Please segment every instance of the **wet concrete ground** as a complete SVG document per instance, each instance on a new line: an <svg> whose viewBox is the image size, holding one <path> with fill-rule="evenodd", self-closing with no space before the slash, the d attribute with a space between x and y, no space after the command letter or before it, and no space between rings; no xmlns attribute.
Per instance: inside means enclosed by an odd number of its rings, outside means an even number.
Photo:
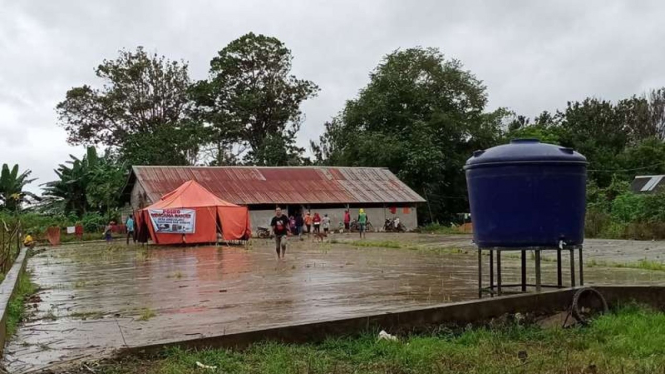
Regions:
<svg viewBox="0 0 665 374"><path fill-rule="evenodd" d="M420 234L378 234L368 236L367 241L389 241L402 244L404 249L358 247L352 243L357 237L343 234L335 237L336 243L316 243L310 240L290 242L286 261L277 263L272 240L254 240L249 247L143 248L123 245L87 244L51 248L31 259L28 265L34 280L42 289L31 303L32 317L20 327L16 337L6 347L4 364L11 372L22 373L81 358L98 358L112 353L115 349L301 323L352 317L475 298L477 294L477 258L468 236L444 236ZM586 260L629 262L646 258L656 260L665 255L665 242L642 242L591 240L587 242ZM587 283L665 283L665 272L607 267L586 268L585 277ZM517 259L504 258L504 282L518 281ZM554 283L554 264L545 262L543 268L545 282Z"/></svg>

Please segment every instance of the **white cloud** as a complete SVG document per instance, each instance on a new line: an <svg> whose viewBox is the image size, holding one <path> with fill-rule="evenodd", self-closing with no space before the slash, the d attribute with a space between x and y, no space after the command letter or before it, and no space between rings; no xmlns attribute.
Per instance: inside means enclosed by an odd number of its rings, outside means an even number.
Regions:
<svg viewBox="0 0 665 374"><path fill-rule="evenodd" d="M532 117L541 111L563 108L568 100L579 100L589 96L617 99L665 85L665 53L659 45L665 34L661 19L665 11L665 3L657 1L529 1L445 1L429 0L402 2L386 0L360 1L173 1L22 1L0 0L0 163L19 163L22 168L31 168L42 183L55 178L52 169L67 159L69 153L82 154L82 148L67 146L65 131L57 126L54 107L72 86L98 83L91 69L106 58L115 58L118 49L140 45L171 58L189 60L191 77L198 79L206 77L210 59L230 41L250 31L272 35L284 41L294 54L294 74L317 82L322 90L318 97L302 105L307 119L301 130L298 141L305 146L322 132L323 123L337 113L368 81L368 74L387 52L416 45L438 47L446 56L459 59L488 86L490 108L507 107Z"/></svg>

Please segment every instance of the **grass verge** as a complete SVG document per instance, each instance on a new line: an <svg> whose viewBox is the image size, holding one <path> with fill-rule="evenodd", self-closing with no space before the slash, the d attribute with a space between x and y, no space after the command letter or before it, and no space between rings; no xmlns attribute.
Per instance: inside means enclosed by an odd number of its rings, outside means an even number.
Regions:
<svg viewBox="0 0 665 374"><path fill-rule="evenodd" d="M361 240L356 241L346 242L331 241L332 244L339 243L347 244L351 246L360 247L387 248L396 249L419 250L423 250L435 252L439 254L466 254L469 252L460 248L452 247L441 247L435 246L417 245L392 241L383 241Z"/></svg>
<svg viewBox="0 0 665 374"><path fill-rule="evenodd" d="M27 298L36 292L37 286L30 281L30 275L26 270L19 278L16 291L9 303L7 312L6 329L8 338L9 337L13 336L17 328L25 313L25 302Z"/></svg>
<svg viewBox="0 0 665 374"><path fill-rule="evenodd" d="M216 350L189 351L180 349L168 349L157 359L145 361L134 359L101 364L96 370L101 374L147 373L201 373L214 371L198 367L196 362L215 367L214 372L231 373L273 373L277 374L304 373L335 373L339 374L364 373L577 373L662 373L665 363L665 314L636 306L628 306L614 313L599 317L588 326L566 329L554 328L546 329L533 325L512 324L491 328L468 329L459 334L443 329L424 335L402 336L398 342L378 341L374 333L351 338L331 338L320 344L298 345L274 343L258 343L244 351Z"/></svg>
<svg viewBox="0 0 665 374"><path fill-rule="evenodd" d="M638 269L654 271L665 271L665 263L649 260L643 259L636 262L626 263L599 261L593 259L585 263L589 267L606 267L623 268Z"/></svg>

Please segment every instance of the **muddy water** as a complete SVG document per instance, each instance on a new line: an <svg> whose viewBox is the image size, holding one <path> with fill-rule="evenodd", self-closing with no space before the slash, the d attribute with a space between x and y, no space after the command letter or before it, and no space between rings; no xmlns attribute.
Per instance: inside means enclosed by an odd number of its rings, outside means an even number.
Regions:
<svg viewBox="0 0 665 374"><path fill-rule="evenodd" d="M31 259L28 266L36 283L42 287L39 298L32 301L30 320L22 325L6 351L5 364L12 372L23 372L85 357L102 357L121 347L160 343L293 324L365 315L474 298L477 294L477 260L467 236L446 237L429 235L377 235L367 240L390 240L419 250L358 247L350 243L356 237L338 235L336 244L291 241L286 261L277 262L272 241L256 240L248 247L142 248L96 244L67 246L51 249ZM665 272L651 272L626 269L591 268L586 271L587 283L662 283L665 279ZM506 283L517 279L517 260L506 257L504 276ZM544 263L544 281L554 282L553 264ZM461 248L463 253L456 253L448 248Z"/></svg>

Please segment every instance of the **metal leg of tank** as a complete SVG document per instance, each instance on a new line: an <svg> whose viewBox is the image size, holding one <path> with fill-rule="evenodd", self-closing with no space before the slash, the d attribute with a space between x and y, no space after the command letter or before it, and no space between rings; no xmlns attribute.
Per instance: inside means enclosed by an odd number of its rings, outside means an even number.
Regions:
<svg viewBox="0 0 665 374"><path fill-rule="evenodd" d="M562 278L562 258L561 249L557 249L557 286L561 289L563 285Z"/></svg>
<svg viewBox="0 0 665 374"><path fill-rule="evenodd" d="M584 284L583 271L583 248L581 245L579 248L579 282L580 286L583 286Z"/></svg>
<svg viewBox="0 0 665 374"><path fill-rule="evenodd" d="M478 294L479 298L482 298L482 252L481 248L478 248Z"/></svg>
<svg viewBox="0 0 665 374"><path fill-rule="evenodd" d="M494 286L494 251L490 248L489 255L489 287L491 296L493 296Z"/></svg>
<svg viewBox="0 0 665 374"><path fill-rule="evenodd" d="M497 250L496 256L497 264L497 294L500 295L502 294L502 284L501 263L501 250Z"/></svg>
<svg viewBox="0 0 665 374"><path fill-rule="evenodd" d="M526 250L522 250L521 253L521 288L522 292L526 292L527 290L527 265Z"/></svg>
<svg viewBox="0 0 665 374"><path fill-rule="evenodd" d="M575 279L575 270L576 272L575 265L575 261L574 257L575 257L574 249L570 249L570 262L571 282L571 287L575 287L576 286Z"/></svg>
<svg viewBox="0 0 665 374"><path fill-rule="evenodd" d="M540 250L536 249L535 252L535 263L536 283L536 292L541 292L541 254Z"/></svg>

